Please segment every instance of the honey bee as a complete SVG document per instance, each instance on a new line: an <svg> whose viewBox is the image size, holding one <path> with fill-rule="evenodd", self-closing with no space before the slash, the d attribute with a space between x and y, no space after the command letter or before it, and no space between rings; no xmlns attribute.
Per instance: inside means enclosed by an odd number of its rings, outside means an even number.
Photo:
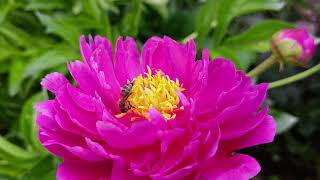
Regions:
<svg viewBox="0 0 320 180"><path fill-rule="evenodd" d="M131 109L132 107L132 106L128 100L128 98L131 94L131 91L133 87L133 82L130 82L128 83L122 88L121 93L121 98L119 102L119 108L122 113L124 113Z"/></svg>

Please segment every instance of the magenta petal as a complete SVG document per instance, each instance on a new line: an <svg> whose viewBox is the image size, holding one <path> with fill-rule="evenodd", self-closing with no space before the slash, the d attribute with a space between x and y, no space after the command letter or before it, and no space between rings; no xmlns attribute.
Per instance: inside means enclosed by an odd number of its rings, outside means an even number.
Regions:
<svg viewBox="0 0 320 180"><path fill-rule="evenodd" d="M100 135L106 143L115 148L135 148L143 146L151 145L152 144L156 141L157 135L157 130L153 125L146 121L142 121L134 122L130 128L124 130L111 123L106 122L102 121L98 121L97 124L97 128Z"/></svg>
<svg viewBox="0 0 320 180"><path fill-rule="evenodd" d="M96 74L99 80L100 80L100 84L104 87L102 83L107 83L105 84L111 87L113 91L119 92L120 90L120 86L115 74L113 61L112 56L110 56L109 52L105 49L103 45L101 45L97 47L97 48L93 53L93 59L92 57L91 67L92 71ZM103 79L104 82L101 81Z"/></svg>
<svg viewBox="0 0 320 180"><path fill-rule="evenodd" d="M69 116L72 121L79 126L91 133L94 134L96 133L96 128L95 124L99 117L93 112L88 111L80 107L72 98L68 91L71 87L69 88L67 87L72 85L68 85L63 88L61 88L59 92L57 94L57 100L60 104L61 109L65 111Z"/></svg>
<svg viewBox="0 0 320 180"><path fill-rule="evenodd" d="M134 176L134 174L130 171L128 166L126 162L125 161L121 159L117 159L116 161L115 159L112 169L112 173L111 180L148 180L151 178L144 177L140 177Z"/></svg>
<svg viewBox="0 0 320 180"><path fill-rule="evenodd" d="M211 164L202 175L203 180L213 180L211 179L220 180L248 180L252 178L258 174L261 168L257 161L253 158L249 156L241 154L236 154L231 156L225 155L226 157L223 158L213 162Z"/></svg>
<svg viewBox="0 0 320 180"><path fill-rule="evenodd" d="M49 117L53 117L54 112L53 111L54 100L44 100L44 101L37 103L34 107L35 110L40 113L44 115Z"/></svg>
<svg viewBox="0 0 320 180"><path fill-rule="evenodd" d="M118 38L116 45L116 52L115 56L116 58L115 67L116 75L121 86L125 85L127 82L127 80L132 80L140 74L142 73L142 68L141 66L139 52L137 46L135 42L132 38L127 36L125 40L121 37Z"/></svg>
<svg viewBox="0 0 320 180"><path fill-rule="evenodd" d="M257 127L240 137L229 140L223 142L222 146L230 151L234 151L253 146L260 144L268 143L273 141L275 135L276 129L276 125L272 117L270 116L266 116Z"/></svg>
<svg viewBox="0 0 320 180"><path fill-rule="evenodd" d="M147 40L147 41L143 47L142 51L142 55L143 67L149 66L153 69L158 69L162 71L173 79L178 78L184 85L184 87L188 87L190 84L189 74L190 75L194 64L195 58L195 46L194 41L189 41L186 45L182 45L177 42L166 36L162 39L157 37L153 37Z"/></svg>
<svg viewBox="0 0 320 180"><path fill-rule="evenodd" d="M189 165L181 168L176 171L175 172L168 175L164 175L157 176L159 175L151 175L152 179L157 180L171 180L184 179L188 179L192 177L187 177L191 175L198 166L198 164L196 163L193 164Z"/></svg>
<svg viewBox="0 0 320 180"><path fill-rule="evenodd" d="M113 158L111 159L117 158L117 156L110 154L109 154L101 144L97 142L95 142L88 138L85 138L87 144L90 150L96 154L101 157L108 158Z"/></svg>
<svg viewBox="0 0 320 180"><path fill-rule="evenodd" d="M47 89L53 93L56 93L59 89L61 87L67 83L68 83L68 80L61 74L57 72L55 72L50 74L49 74L45 76L46 77L42 79L41 84L43 87Z"/></svg>
<svg viewBox="0 0 320 180"><path fill-rule="evenodd" d="M92 50L89 45L86 41L85 37L83 34L80 38L80 50L84 61L86 62L90 60L90 57L92 53Z"/></svg>
<svg viewBox="0 0 320 180"><path fill-rule="evenodd" d="M166 121L160 112L158 112L155 108L151 108L148 114L148 115L150 119L150 121L152 124L160 129L165 129L169 126L168 125Z"/></svg>
<svg viewBox="0 0 320 180"><path fill-rule="evenodd" d="M68 67L69 71L79 87L79 88L88 93L92 95L94 95L98 88L88 66L80 61L69 62Z"/></svg>
<svg viewBox="0 0 320 180"><path fill-rule="evenodd" d="M208 109L215 105L216 101L220 94L226 91L228 91L235 86L237 82L235 65L231 62L225 59L219 58L221 59L216 59L210 62L208 68L208 78L206 84L206 86L201 88L199 93L199 98L195 99L196 105L196 110L195 110L197 114L205 114ZM225 80L228 79L228 81Z"/></svg>
<svg viewBox="0 0 320 180"><path fill-rule="evenodd" d="M110 179L110 178L112 163L111 161L107 161L91 163L86 161L65 161L58 166L57 175L57 179L60 180L106 180Z"/></svg>
<svg viewBox="0 0 320 180"><path fill-rule="evenodd" d="M222 135L222 139L231 139L236 138L245 134L256 127L266 118L267 114L268 108L266 107L258 113L246 119L238 118L240 119L239 121L235 120L236 121L230 121L230 120L227 122L223 121L220 125L220 128L223 130Z"/></svg>
<svg viewBox="0 0 320 180"><path fill-rule="evenodd" d="M192 83L190 89L186 90L190 95L192 97L195 99L198 99L198 95L199 95L202 89L206 87L208 79L208 75L209 57L209 53L208 49L205 49L202 53L202 60L200 60L196 62L194 68L193 66L192 74L191 79L192 77Z"/></svg>

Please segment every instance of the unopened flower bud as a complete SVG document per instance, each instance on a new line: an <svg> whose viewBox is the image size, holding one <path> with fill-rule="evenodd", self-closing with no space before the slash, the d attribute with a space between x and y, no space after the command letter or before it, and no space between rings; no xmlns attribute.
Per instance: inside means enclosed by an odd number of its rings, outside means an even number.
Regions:
<svg viewBox="0 0 320 180"><path fill-rule="evenodd" d="M271 45L273 54L279 58L282 61L286 63L298 65L302 66L308 64L312 57L314 56L316 47L315 42L311 35L306 31L302 29L285 29L280 31L273 35L272 39L272 43Z"/></svg>

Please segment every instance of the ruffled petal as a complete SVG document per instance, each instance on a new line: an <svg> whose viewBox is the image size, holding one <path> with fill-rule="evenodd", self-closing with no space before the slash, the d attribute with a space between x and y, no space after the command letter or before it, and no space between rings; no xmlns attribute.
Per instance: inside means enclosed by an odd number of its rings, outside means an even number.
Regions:
<svg viewBox="0 0 320 180"><path fill-rule="evenodd" d="M41 84L42 86L48 90L53 93L56 93L61 87L69 82L63 75L57 72L56 72L49 74L45 76L46 77L42 79Z"/></svg>
<svg viewBox="0 0 320 180"><path fill-rule="evenodd" d="M224 141L223 141L221 146L228 151L231 152L242 149L244 148L267 143L272 142L274 139L275 134L276 130L276 125L272 117L268 115L260 122L258 126L257 126L253 129L245 134L237 138L232 139Z"/></svg>
<svg viewBox="0 0 320 180"><path fill-rule="evenodd" d="M73 78L76 82L79 88L85 92L89 94L94 95L97 90L99 89L91 72L88 66L82 62L80 61L73 61L75 62L70 62L68 65L68 69Z"/></svg>
<svg viewBox="0 0 320 180"><path fill-rule="evenodd" d="M205 180L213 180L211 179L220 180L248 180L252 178L258 174L261 168L257 161L253 158L249 156L241 154L236 154L234 155L220 155L225 157L223 157L211 162L209 166L202 175L201 179L202 178Z"/></svg>
<svg viewBox="0 0 320 180"><path fill-rule="evenodd" d="M134 122L131 127L126 129L122 129L112 123L107 122L103 121L98 121L97 124L97 128L100 135L106 143L115 148L136 148L150 145L154 143L156 141L157 137L157 128L147 121L142 121Z"/></svg>
<svg viewBox="0 0 320 180"><path fill-rule="evenodd" d="M120 36L117 41L116 46L116 51L115 55L116 59L115 66L115 70L117 78L121 86L124 86L127 82L127 80L131 80L136 77L140 74L142 73L142 68L141 66L139 52L136 44L134 40L130 37L126 37L125 41L121 36Z"/></svg>
<svg viewBox="0 0 320 180"><path fill-rule="evenodd" d="M57 175L57 179L60 180L103 180L111 180L110 175L111 177L112 162L110 161L96 162L92 163L85 161L70 161L66 160L58 166Z"/></svg>
<svg viewBox="0 0 320 180"><path fill-rule="evenodd" d="M195 99L195 111L197 115L205 115L207 112L212 113L212 111L207 109L210 108L215 107L216 101L220 94L224 92L229 90L235 86L237 82L236 75L236 71L235 66L232 62L225 59L219 58L221 59L215 59L209 63L208 68L208 76L207 81L205 84L206 86L198 90L200 91L197 99Z"/></svg>
<svg viewBox="0 0 320 180"><path fill-rule="evenodd" d="M191 82L189 77L192 71L195 59L196 52L195 45L194 41L192 40L186 43L186 45L182 45L173 40L166 36L162 39L157 37L153 37L147 40L142 50L142 59L143 67L149 66L153 69L158 69L162 71L173 79L178 78L182 83L185 87L189 87Z"/></svg>

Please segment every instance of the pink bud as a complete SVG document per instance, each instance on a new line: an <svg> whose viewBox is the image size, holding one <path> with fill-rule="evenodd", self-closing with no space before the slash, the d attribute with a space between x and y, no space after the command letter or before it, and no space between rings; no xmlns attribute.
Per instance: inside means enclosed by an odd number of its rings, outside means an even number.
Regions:
<svg viewBox="0 0 320 180"><path fill-rule="evenodd" d="M306 31L302 29L285 29L280 31L273 35L272 40L272 50L273 54L283 61L292 64L300 65L302 66L308 64L311 59L314 55L315 53L316 45L314 40L310 34Z"/></svg>

